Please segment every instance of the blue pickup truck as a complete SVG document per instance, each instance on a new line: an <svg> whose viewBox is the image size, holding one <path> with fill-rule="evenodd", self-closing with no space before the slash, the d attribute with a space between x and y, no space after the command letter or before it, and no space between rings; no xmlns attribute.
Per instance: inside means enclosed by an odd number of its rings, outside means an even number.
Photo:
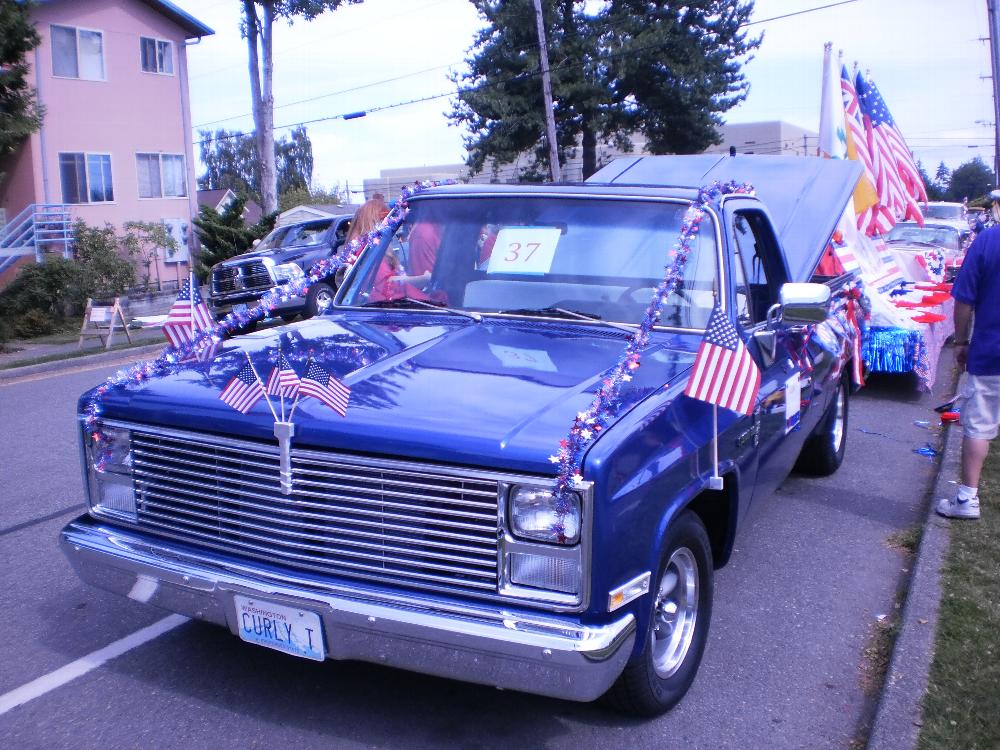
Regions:
<svg viewBox="0 0 1000 750"><path fill-rule="evenodd" d="M836 471L845 453L853 332L843 324L844 278L815 281L813 273L857 180L856 164L808 158L699 156L621 159L582 184L530 186L457 185L428 188L405 201L406 219L359 255L328 311L312 319L229 339L218 352L81 397L81 426L87 512L62 529L61 545L81 578L95 586L226 628L248 642L309 659L352 659L582 702L604 697L621 710L641 715L661 714L684 696L701 661L712 612L714 570L726 564L749 504L765 500L794 467L820 475ZM734 325L760 372L759 391L743 414L683 394L714 309ZM752 183L756 192L723 190L708 202L654 323L600 415L594 409L658 290L700 186L730 179ZM587 439L567 491L554 491L570 429ZM283 370L292 382L312 382L312 397L272 395L267 405L256 389ZM101 448L85 426L100 396Z"/></svg>

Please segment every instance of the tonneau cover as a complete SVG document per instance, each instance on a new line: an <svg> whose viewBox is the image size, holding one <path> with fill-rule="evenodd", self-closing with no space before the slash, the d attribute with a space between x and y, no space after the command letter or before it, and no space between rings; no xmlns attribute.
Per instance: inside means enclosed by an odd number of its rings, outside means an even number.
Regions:
<svg viewBox="0 0 1000 750"><path fill-rule="evenodd" d="M861 174L861 167L856 161L808 157L749 155L713 155L626 157L618 158L591 176L587 183L697 188L708 185L716 181L750 183L767 207L784 250L792 281L808 281L816 268Z"/></svg>

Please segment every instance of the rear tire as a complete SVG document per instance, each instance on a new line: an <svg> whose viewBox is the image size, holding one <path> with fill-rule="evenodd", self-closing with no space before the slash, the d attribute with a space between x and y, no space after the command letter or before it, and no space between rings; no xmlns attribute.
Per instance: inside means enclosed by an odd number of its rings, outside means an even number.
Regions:
<svg viewBox="0 0 1000 750"><path fill-rule="evenodd" d="M827 412L803 447L795 467L800 472L816 476L827 476L833 474L841 465L845 454L848 422L849 390L846 378L841 378L834 398Z"/></svg>
<svg viewBox="0 0 1000 750"><path fill-rule="evenodd" d="M711 548L705 526L693 511L684 511L671 525L664 543L664 551L648 605L651 610L642 653L631 661L603 699L619 712L648 717L657 716L669 710L683 698L693 681L703 654L711 618L714 584Z"/></svg>

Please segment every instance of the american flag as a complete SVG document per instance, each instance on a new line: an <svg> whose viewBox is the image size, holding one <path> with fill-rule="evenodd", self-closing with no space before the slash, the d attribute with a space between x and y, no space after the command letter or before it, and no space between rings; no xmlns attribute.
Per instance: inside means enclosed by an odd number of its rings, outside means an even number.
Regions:
<svg viewBox="0 0 1000 750"><path fill-rule="evenodd" d="M917 201L927 202L926 191L913 157L875 84L865 80L860 72L856 75L855 84L866 133L868 149L879 165L876 174L880 181L877 185L881 201L893 214L896 219L911 218L922 225L923 217Z"/></svg>
<svg viewBox="0 0 1000 750"><path fill-rule="evenodd" d="M220 394L220 399L225 403L245 415L265 394L264 387L248 359L237 375L233 377Z"/></svg>
<svg viewBox="0 0 1000 750"><path fill-rule="evenodd" d="M199 348L195 348L181 361L190 362L200 362L204 363L213 361L223 343L217 338L213 337L210 339L201 343Z"/></svg>
<svg viewBox="0 0 1000 750"><path fill-rule="evenodd" d="M280 397L293 398L299 393L300 379L283 354L279 349L277 363L270 373L266 388L267 394Z"/></svg>
<svg viewBox="0 0 1000 750"><path fill-rule="evenodd" d="M197 285L193 285L189 279L184 281L177 298L170 310L166 320L162 326L165 335L172 346L177 347L193 339L200 331L210 328L214 325L214 321L208 308L201 296Z"/></svg>
<svg viewBox="0 0 1000 750"><path fill-rule="evenodd" d="M346 416L350 392L350 388L331 375L321 366L316 362L310 359L306 372L300 381L299 392L301 396L313 396L342 416Z"/></svg>
<svg viewBox="0 0 1000 750"><path fill-rule="evenodd" d="M702 342L697 353L692 373L684 394L747 415L752 413L761 380L761 373L734 326L716 302Z"/></svg>
<svg viewBox="0 0 1000 750"><path fill-rule="evenodd" d="M845 65L841 67L841 89L849 138L848 153L850 159L852 152L864 169L864 174L855 193L855 208L857 212L857 227L869 235L876 233L885 233L894 226L895 220L889 209L882 205L877 187L878 179L872 155L868 147L868 141L857 93Z"/></svg>

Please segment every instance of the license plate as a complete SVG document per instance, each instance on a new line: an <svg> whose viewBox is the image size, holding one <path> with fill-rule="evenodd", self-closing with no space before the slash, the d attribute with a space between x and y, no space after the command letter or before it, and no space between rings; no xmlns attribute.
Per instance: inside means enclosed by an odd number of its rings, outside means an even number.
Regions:
<svg viewBox="0 0 1000 750"><path fill-rule="evenodd" d="M247 312L248 308L247 304L235 304L232 309L233 312L239 314Z"/></svg>
<svg viewBox="0 0 1000 750"><path fill-rule="evenodd" d="M321 661L325 659L325 649L320 618L316 613L261 600L235 595L234 598L240 637L245 641L284 652L296 656Z"/></svg>

